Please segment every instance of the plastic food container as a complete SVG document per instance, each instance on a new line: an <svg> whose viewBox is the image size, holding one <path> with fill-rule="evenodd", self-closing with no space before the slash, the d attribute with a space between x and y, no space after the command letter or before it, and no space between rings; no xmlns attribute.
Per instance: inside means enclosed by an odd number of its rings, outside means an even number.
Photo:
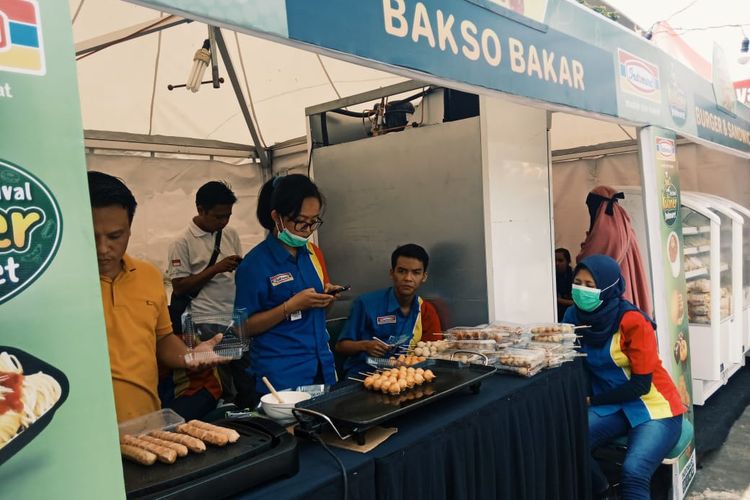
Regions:
<svg viewBox="0 0 750 500"><path fill-rule="evenodd" d="M545 352L540 350L532 350L524 349L511 348L503 350L497 354L498 361L501 365L533 368L543 364L545 361Z"/></svg>
<svg viewBox="0 0 750 500"><path fill-rule="evenodd" d="M261 406L265 414L269 417L281 423L290 422L295 420L292 410L297 403L311 399L310 393L301 391L281 391L276 393L283 399L283 403L279 403L276 399L273 394L267 394L261 397Z"/></svg>
<svg viewBox="0 0 750 500"><path fill-rule="evenodd" d="M561 343L574 344L578 336L575 334L563 333L549 334L531 334L532 341L536 342L553 343Z"/></svg>
<svg viewBox="0 0 750 500"><path fill-rule="evenodd" d="M244 325L246 318L244 312L236 311L232 314L200 315L186 314L182 337L190 352L184 356L187 362L199 361L216 355L233 359L239 359L249 349L250 341L250 336L245 332ZM214 347L213 351L193 351L202 342L210 339L219 333L223 335L222 340Z"/></svg>
<svg viewBox="0 0 750 500"><path fill-rule="evenodd" d="M558 343L542 341L531 341L524 345L524 348L527 349L542 350L546 353L558 353L566 349L566 347Z"/></svg>
<svg viewBox="0 0 750 500"><path fill-rule="evenodd" d="M489 327L481 328L468 328L458 327L445 332L444 333L444 339L451 341L460 340L490 340L501 341L509 337L510 333Z"/></svg>
<svg viewBox="0 0 750 500"><path fill-rule="evenodd" d="M511 335L523 333L524 329L523 325L516 323L509 322L503 321L497 321L489 324L488 328L504 333Z"/></svg>
<svg viewBox="0 0 750 500"><path fill-rule="evenodd" d="M532 367L523 367L506 365L498 363L494 365L501 372L513 374L525 377L531 377L539 373L543 368L545 364L540 364L536 366Z"/></svg>
<svg viewBox="0 0 750 500"><path fill-rule="evenodd" d="M146 434L156 431L171 431L177 426L185 422L184 418L179 415L171 409L162 409L155 412L149 413L121 423L118 426L120 436L127 435L137 436Z"/></svg>
<svg viewBox="0 0 750 500"><path fill-rule="evenodd" d="M570 334L574 334L575 330L573 324L561 323L539 323L527 325L526 330L529 333L533 335L539 335Z"/></svg>
<svg viewBox="0 0 750 500"><path fill-rule="evenodd" d="M497 342L494 340L457 340L450 343L450 349L458 350L479 351L493 351L497 350Z"/></svg>

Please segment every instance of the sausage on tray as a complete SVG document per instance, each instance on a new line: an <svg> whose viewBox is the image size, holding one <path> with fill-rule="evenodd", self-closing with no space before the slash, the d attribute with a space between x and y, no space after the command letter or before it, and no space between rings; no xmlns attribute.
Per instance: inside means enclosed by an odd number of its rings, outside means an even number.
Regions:
<svg viewBox="0 0 750 500"><path fill-rule="evenodd" d="M139 464L149 466L154 464L157 459L156 455L144 449L131 445L121 444L120 447L122 456L131 461Z"/></svg>
<svg viewBox="0 0 750 500"><path fill-rule="evenodd" d="M188 449L185 445L178 443L161 439L151 436L147 435L143 435L138 438L150 443L167 448L174 450L177 454L178 457L185 457L188 453Z"/></svg>
<svg viewBox="0 0 750 500"><path fill-rule="evenodd" d="M199 420L190 420L188 424L201 429L221 433L227 435L228 441L230 443L234 443L238 441L240 437L240 435L236 430L207 423Z"/></svg>
<svg viewBox="0 0 750 500"><path fill-rule="evenodd" d="M155 431L150 433L150 435L156 438L184 445L193 453L201 453L206 450L206 446L204 442L194 437L184 434L165 431Z"/></svg>
<svg viewBox="0 0 750 500"><path fill-rule="evenodd" d="M189 435L216 446L224 446L228 443L228 438L226 434L210 431L188 424L181 424L176 427L176 430L181 433Z"/></svg>
<svg viewBox="0 0 750 500"><path fill-rule="evenodd" d="M130 435L123 435L120 440L121 444L129 445L144 449L156 455L159 460L164 463L170 464L174 463L177 457L176 451L165 447L148 442Z"/></svg>

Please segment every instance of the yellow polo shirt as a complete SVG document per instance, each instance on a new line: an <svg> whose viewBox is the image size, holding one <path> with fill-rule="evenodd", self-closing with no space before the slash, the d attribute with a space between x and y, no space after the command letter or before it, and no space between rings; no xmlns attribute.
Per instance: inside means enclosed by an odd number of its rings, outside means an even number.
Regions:
<svg viewBox="0 0 750 500"><path fill-rule="evenodd" d="M100 276L100 282L107 334L112 378L118 423L157 410L161 407L157 391L158 375L156 352L157 341L171 333L172 329L161 272L151 264L125 255L123 259L123 269L114 280Z"/></svg>

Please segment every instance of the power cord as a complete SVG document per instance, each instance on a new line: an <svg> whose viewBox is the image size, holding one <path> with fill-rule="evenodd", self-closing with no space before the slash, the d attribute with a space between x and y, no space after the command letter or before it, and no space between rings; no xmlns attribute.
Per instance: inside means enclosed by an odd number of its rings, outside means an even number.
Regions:
<svg viewBox="0 0 750 500"><path fill-rule="evenodd" d="M338 464L341 470L343 482L343 500L348 500L348 479L346 469L343 463L340 459L329 447L324 441L321 436L316 433L312 435L334 459Z"/></svg>

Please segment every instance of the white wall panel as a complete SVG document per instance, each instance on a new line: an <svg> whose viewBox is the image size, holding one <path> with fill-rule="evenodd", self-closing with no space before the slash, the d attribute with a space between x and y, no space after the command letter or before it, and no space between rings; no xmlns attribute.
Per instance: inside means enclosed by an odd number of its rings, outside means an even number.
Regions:
<svg viewBox="0 0 750 500"><path fill-rule="evenodd" d="M490 320L506 320L524 322L554 320L555 298L553 256L553 236L551 226L550 174L547 139L547 119L545 111L516 104L496 98L480 96L485 232Z"/></svg>

